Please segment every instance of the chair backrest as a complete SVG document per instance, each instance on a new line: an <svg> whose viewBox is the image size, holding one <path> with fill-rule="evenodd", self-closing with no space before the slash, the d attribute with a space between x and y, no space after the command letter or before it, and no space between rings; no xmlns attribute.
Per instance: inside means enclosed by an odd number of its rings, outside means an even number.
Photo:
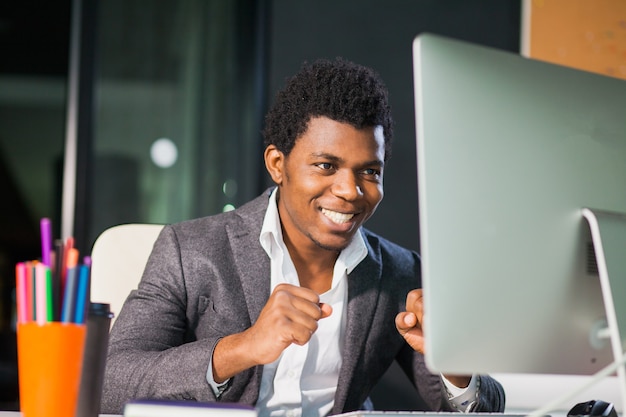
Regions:
<svg viewBox="0 0 626 417"><path fill-rule="evenodd" d="M141 277L154 243L163 226L156 224L125 224L111 227L100 234L93 245L91 256L92 260L91 275L91 300L94 302L109 303L114 316L112 324L131 290L135 289Z"/></svg>

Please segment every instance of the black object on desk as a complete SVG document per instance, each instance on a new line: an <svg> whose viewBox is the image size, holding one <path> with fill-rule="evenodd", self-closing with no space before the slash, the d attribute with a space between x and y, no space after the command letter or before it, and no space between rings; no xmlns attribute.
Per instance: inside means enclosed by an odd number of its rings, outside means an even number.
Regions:
<svg viewBox="0 0 626 417"><path fill-rule="evenodd" d="M618 417L618 415L613 404L611 403L599 400L592 400L590 401L576 404L567 414L568 417L581 417L585 416L594 417Z"/></svg>
<svg viewBox="0 0 626 417"><path fill-rule="evenodd" d="M102 303L90 303L87 318L87 329L79 394L77 407L75 417L98 417L100 410L103 382L108 347L110 323L114 315L110 310L110 305Z"/></svg>

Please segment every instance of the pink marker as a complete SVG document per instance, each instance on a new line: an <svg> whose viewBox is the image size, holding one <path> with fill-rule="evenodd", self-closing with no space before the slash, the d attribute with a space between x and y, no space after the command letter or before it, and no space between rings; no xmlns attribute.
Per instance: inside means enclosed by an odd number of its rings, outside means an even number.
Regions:
<svg viewBox="0 0 626 417"><path fill-rule="evenodd" d="M28 310L27 291L27 283L26 264L22 262L16 264L16 295L17 317L18 323L25 323L28 319L27 308Z"/></svg>
<svg viewBox="0 0 626 417"><path fill-rule="evenodd" d="M48 267L42 263L38 263L35 268L35 301L36 319L37 323L41 325L47 323L48 309L47 307L48 303L48 295L47 297L48 288L46 278Z"/></svg>

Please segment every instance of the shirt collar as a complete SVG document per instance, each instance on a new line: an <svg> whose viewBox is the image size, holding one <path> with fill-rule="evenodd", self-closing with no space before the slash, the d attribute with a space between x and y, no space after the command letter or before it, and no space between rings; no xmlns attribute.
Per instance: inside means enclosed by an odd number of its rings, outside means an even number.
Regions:
<svg viewBox="0 0 626 417"><path fill-rule="evenodd" d="M271 193L267 210L264 219L260 235L260 243L263 248L271 259L273 254L272 247L278 248L285 253L286 251L282 234L280 219L277 206L277 200L278 186ZM345 267L348 274L367 256L367 249L360 227L358 231L354 236L346 248L343 249L337 260L335 268L340 267Z"/></svg>

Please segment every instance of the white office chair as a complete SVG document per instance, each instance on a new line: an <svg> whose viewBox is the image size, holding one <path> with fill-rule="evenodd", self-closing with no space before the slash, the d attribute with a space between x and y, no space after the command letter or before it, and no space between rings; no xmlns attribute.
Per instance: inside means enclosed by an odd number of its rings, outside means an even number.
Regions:
<svg viewBox="0 0 626 417"><path fill-rule="evenodd" d="M131 290L135 289L141 277L154 243L163 226L156 224L125 224L111 227L100 234L93 245L91 256L92 260L91 277L91 300L94 302L109 303L111 310L115 315L110 324L112 324Z"/></svg>

